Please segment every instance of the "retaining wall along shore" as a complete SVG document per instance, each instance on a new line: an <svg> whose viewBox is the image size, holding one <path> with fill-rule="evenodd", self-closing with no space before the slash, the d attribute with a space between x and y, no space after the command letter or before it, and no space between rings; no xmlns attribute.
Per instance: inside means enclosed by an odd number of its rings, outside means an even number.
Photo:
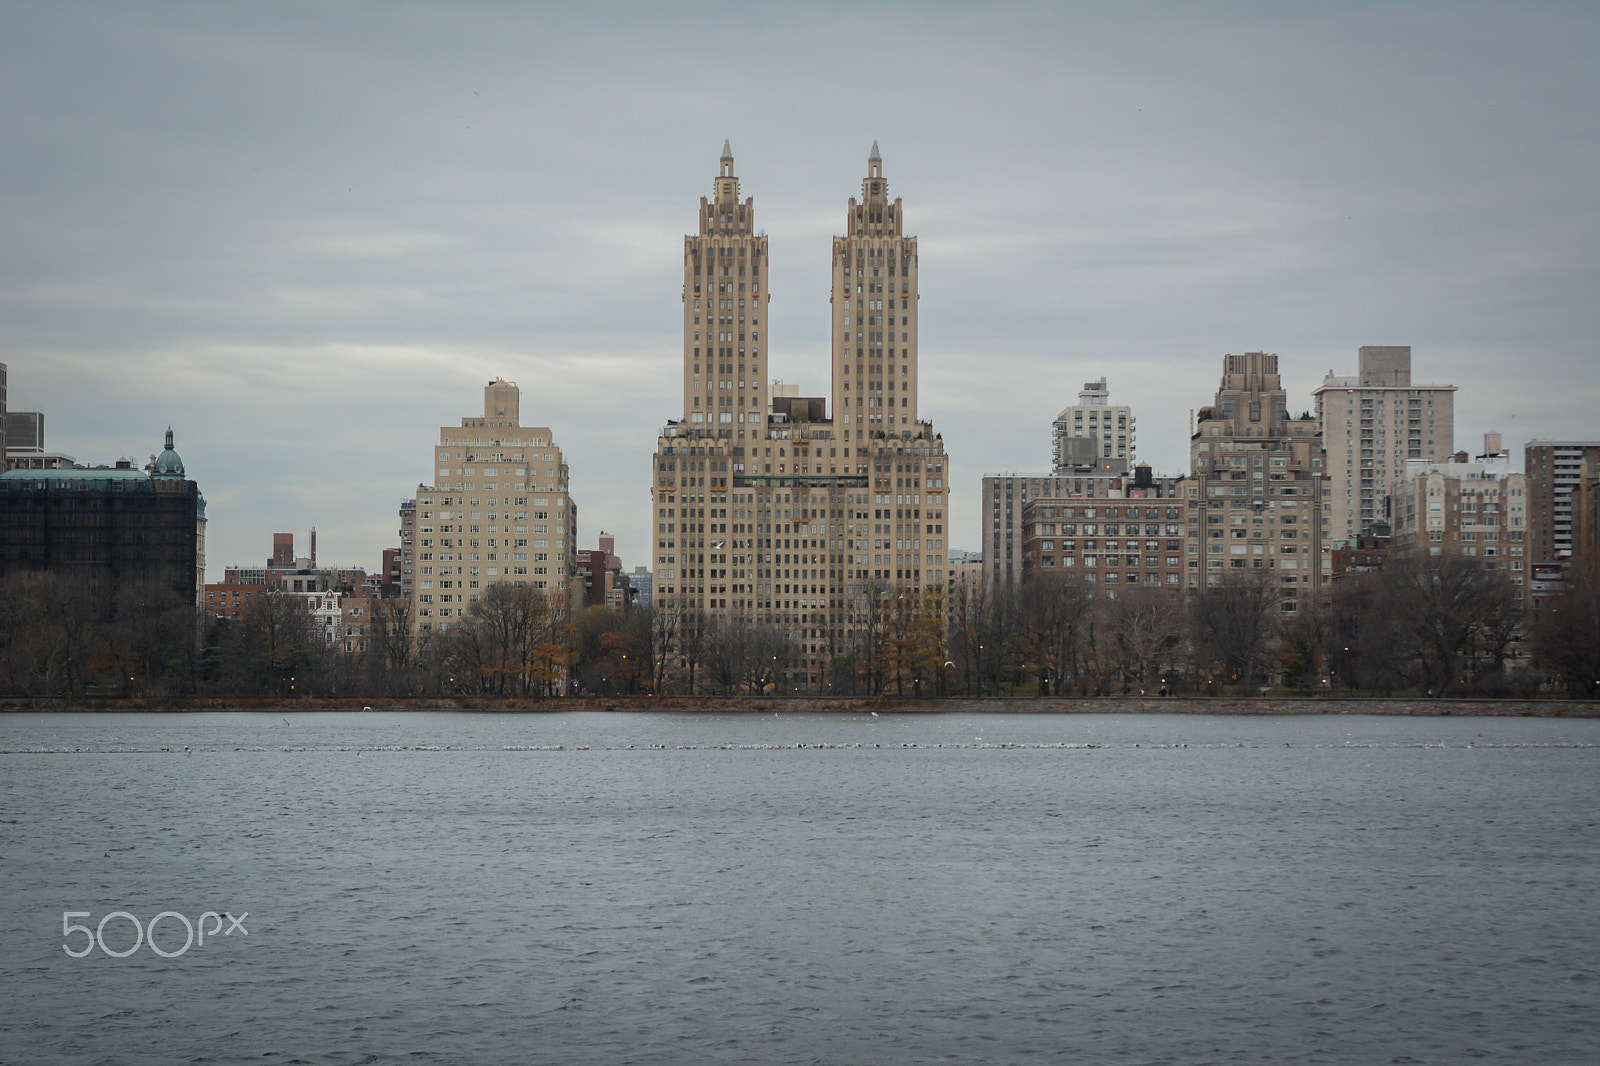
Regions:
<svg viewBox="0 0 1600 1066"><path fill-rule="evenodd" d="M526 699L463 696L454 698L246 699L194 698L109 700L25 699L0 700L0 712L347 711L433 711L520 712L604 711L742 713L965 713L1307 715L1346 714L1436 716L1528 716L1578 718L1600 717L1600 701L1306 697L1005 697L891 698L757 697L573 697Z"/></svg>

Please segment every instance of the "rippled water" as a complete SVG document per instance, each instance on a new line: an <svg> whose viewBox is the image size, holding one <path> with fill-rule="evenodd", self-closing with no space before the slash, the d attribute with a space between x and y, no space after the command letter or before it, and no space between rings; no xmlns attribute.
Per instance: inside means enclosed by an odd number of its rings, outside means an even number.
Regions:
<svg viewBox="0 0 1600 1066"><path fill-rule="evenodd" d="M0 1061L23 1063L657 1063L1448 1063L1592 1063L1600 1043L1600 722L1530 719L924 716L313 714L0 716ZM247 934L215 935L178 958L64 954L62 911L90 911L89 925L120 908L146 921L158 912L243 914ZM103 930L112 951L132 946L133 926L116 917ZM157 943L176 951L184 930L167 918Z"/></svg>

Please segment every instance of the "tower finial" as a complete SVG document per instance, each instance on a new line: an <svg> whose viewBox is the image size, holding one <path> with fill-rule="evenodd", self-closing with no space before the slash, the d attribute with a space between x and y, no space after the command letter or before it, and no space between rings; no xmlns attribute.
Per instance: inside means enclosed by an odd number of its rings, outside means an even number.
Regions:
<svg viewBox="0 0 1600 1066"><path fill-rule="evenodd" d="M881 162L881 157L879 149L878 142L874 139L869 157L869 162L873 161L877 161Z"/></svg>
<svg viewBox="0 0 1600 1066"><path fill-rule="evenodd" d="M722 151L722 159L731 161L733 157L731 150L731 145L729 140L725 139L724 145Z"/></svg>

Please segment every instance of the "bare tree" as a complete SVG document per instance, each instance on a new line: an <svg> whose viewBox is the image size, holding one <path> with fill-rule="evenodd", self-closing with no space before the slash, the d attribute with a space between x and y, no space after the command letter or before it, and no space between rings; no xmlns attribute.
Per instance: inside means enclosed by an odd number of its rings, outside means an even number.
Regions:
<svg viewBox="0 0 1600 1066"><path fill-rule="evenodd" d="M1249 685L1262 669L1273 625L1274 613L1282 600L1282 591L1273 580L1273 572L1264 570L1228 570L1217 585L1206 588L1191 599L1190 612L1193 641L1202 661L1219 673L1226 683Z"/></svg>
<svg viewBox="0 0 1600 1066"><path fill-rule="evenodd" d="M107 628L106 643L115 648L120 668L115 679L119 684L124 676L128 679L128 689L136 691L165 691L174 683L180 686L190 683L198 616L192 604L185 602L170 586L160 582L138 581L123 587L113 599L111 624Z"/></svg>
<svg viewBox="0 0 1600 1066"><path fill-rule="evenodd" d="M1066 681L1076 678L1080 668L1082 647L1089 621L1098 605L1094 589L1070 575L1034 579L1023 585L1014 599L1017 637L1016 644L1021 669L1038 676L1040 695L1048 695L1053 682L1057 695L1063 692Z"/></svg>
<svg viewBox="0 0 1600 1066"><path fill-rule="evenodd" d="M699 608L691 607L683 609L677 624L677 660L680 671L685 680L687 692L692 695L697 691L697 674L712 648L715 628L714 622L707 612Z"/></svg>
<svg viewBox="0 0 1600 1066"><path fill-rule="evenodd" d="M891 626L888 583L875 577L864 584L860 593L850 602L851 634L849 657L856 675L867 694L878 695L883 691L889 668L888 644Z"/></svg>
<svg viewBox="0 0 1600 1066"><path fill-rule="evenodd" d="M229 641L222 649L222 685L231 691L249 694L278 695L304 694L315 687L315 674L321 649L303 598L292 594L268 593L256 598L229 634Z"/></svg>
<svg viewBox="0 0 1600 1066"><path fill-rule="evenodd" d="M1279 665L1283 673L1285 684L1297 687L1307 693L1314 691L1322 672L1329 620L1328 614L1317 601L1309 601L1300 605L1297 611L1279 616L1276 634L1279 652Z"/></svg>
<svg viewBox="0 0 1600 1066"><path fill-rule="evenodd" d="M1399 677L1389 657L1372 654L1377 637L1377 602L1380 598L1381 574L1353 574L1334 583L1329 609L1323 630L1324 658L1330 672L1342 687L1390 691Z"/></svg>
<svg viewBox="0 0 1600 1066"><path fill-rule="evenodd" d="M416 690L417 639L414 630L411 606L407 601L393 598L373 600L371 604L366 654L368 682L373 691L392 696L408 695Z"/></svg>
<svg viewBox="0 0 1600 1066"><path fill-rule="evenodd" d="M975 687L981 694L998 692L1003 679L1015 682L1020 665L1019 646L1021 623L1021 594L1018 589L1002 588L986 588L970 632L961 645L961 664L965 685L970 692Z"/></svg>
<svg viewBox="0 0 1600 1066"><path fill-rule="evenodd" d="M653 613L651 631L651 663L653 688L657 693L666 691L669 684L669 673L676 662L678 651L678 639L682 615L679 609L672 607L657 608Z"/></svg>
<svg viewBox="0 0 1600 1066"><path fill-rule="evenodd" d="M1392 654L1411 666L1413 679L1431 693L1440 694L1453 690L1461 679L1499 675L1510 630L1521 613L1518 595L1503 571L1484 569L1476 559L1447 556L1392 561L1383 573L1383 614L1394 623L1389 628Z"/></svg>
<svg viewBox="0 0 1600 1066"><path fill-rule="evenodd" d="M1343 684L1387 692L1403 682L1437 695L1471 686L1493 690L1504 684L1505 665L1521 631L1520 595L1503 571L1488 569L1476 558L1443 555L1392 561L1382 573L1358 576L1337 584L1327 616L1319 620L1318 644L1325 650L1329 666Z"/></svg>
<svg viewBox="0 0 1600 1066"><path fill-rule="evenodd" d="M528 694L530 663L538 629L548 608L544 592L527 586L498 583L489 586L469 608L467 625L479 631L480 661L474 664L483 689L498 694Z"/></svg>
<svg viewBox="0 0 1600 1066"><path fill-rule="evenodd" d="M587 691L606 694L633 693L651 676L652 656L650 642L653 622L647 607L625 610L593 605L581 612L572 628L574 663L579 678Z"/></svg>
<svg viewBox="0 0 1600 1066"><path fill-rule="evenodd" d="M1149 682L1173 665L1176 653L1183 641L1185 622L1183 604L1176 593L1157 588L1136 587L1121 591L1115 599L1105 601L1106 629L1115 648L1118 668L1124 679L1139 684L1142 690L1149 687Z"/></svg>
<svg viewBox="0 0 1600 1066"><path fill-rule="evenodd" d="M8 575L0 589L0 653L4 656L10 691L16 694L37 695L82 694L86 683L85 667L108 612L101 591L82 578L46 572L19 572Z"/></svg>
<svg viewBox="0 0 1600 1066"><path fill-rule="evenodd" d="M1561 679L1571 696L1593 700L1600 691L1600 555L1577 559L1568 571L1565 589L1547 599L1534 614L1532 625L1533 656L1538 665Z"/></svg>
<svg viewBox="0 0 1600 1066"><path fill-rule="evenodd" d="M740 685L746 659L749 653L747 630L740 625L713 621L706 643L706 651L702 667L702 681L720 695L732 694Z"/></svg>
<svg viewBox="0 0 1600 1066"><path fill-rule="evenodd" d="M798 657L795 646L784 631L770 623L757 623L748 628L744 683L747 690L753 693L765 692L769 685L775 685L777 681Z"/></svg>

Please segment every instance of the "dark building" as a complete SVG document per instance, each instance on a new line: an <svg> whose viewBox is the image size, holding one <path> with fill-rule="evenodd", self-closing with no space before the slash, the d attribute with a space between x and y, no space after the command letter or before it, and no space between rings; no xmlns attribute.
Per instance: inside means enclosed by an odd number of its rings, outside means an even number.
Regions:
<svg viewBox="0 0 1600 1066"><path fill-rule="evenodd" d="M1382 572L1390 555L1391 527L1382 523L1374 523L1363 533L1352 540L1341 542L1332 551L1332 580L1336 582L1361 574Z"/></svg>
<svg viewBox="0 0 1600 1066"><path fill-rule="evenodd" d="M267 562L267 567L279 569L291 569L295 567L296 559L294 544L294 535L290 533L274 533L273 538L273 550L272 555Z"/></svg>
<svg viewBox="0 0 1600 1066"><path fill-rule="evenodd" d="M3 432L6 461L0 472L6 469L69 469L77 465L72 456L46 450L44 413L34 411L6 411L0 425Z"/></svg>
<svg viewBox="0 0 1600 1066"><path fill-rule="evenodd" d="M169 428L164 452L144 471L123 460L114 467L13 470L0 475L0 578L21 572L49 572L83 577L111 589L148 581L171 589L185 603L199 606L204 577L205 502L195 482L187 479Z"/></svg>
<svg viewBox="0 0 1600 1066"><path fill-rule="evenodd" d="M1525 467L1530 555L1539 561L1559 560L1573 549L1572 495L1579 485L1585 464L1600 464L1600 441L1553 441L1535 440L1525 444Z"/></svg>
<svg viewBox="0 0 1600 1066"><path fill-rule="evenodd" d="M578 550L576 554L576 572L583 585L583 596L582 603L584 607L605 605L605 569L606 552L597 550Z"/></svg>
<svg viewBox="0 0 1600 1066"><path fill-rule="evenodd" d="M402 549L397 547L382 549L382 597L387 598L400 596L402 572Z"/></svg>
<svg viewBox="0 0 1600 1066"><path fill-rule="evenodd" d="M44 416L43 412L27 411L8 411L4 415L5 433L5 445L7 449L26 449L42 451L45 445L44 428Z"/></svg>

